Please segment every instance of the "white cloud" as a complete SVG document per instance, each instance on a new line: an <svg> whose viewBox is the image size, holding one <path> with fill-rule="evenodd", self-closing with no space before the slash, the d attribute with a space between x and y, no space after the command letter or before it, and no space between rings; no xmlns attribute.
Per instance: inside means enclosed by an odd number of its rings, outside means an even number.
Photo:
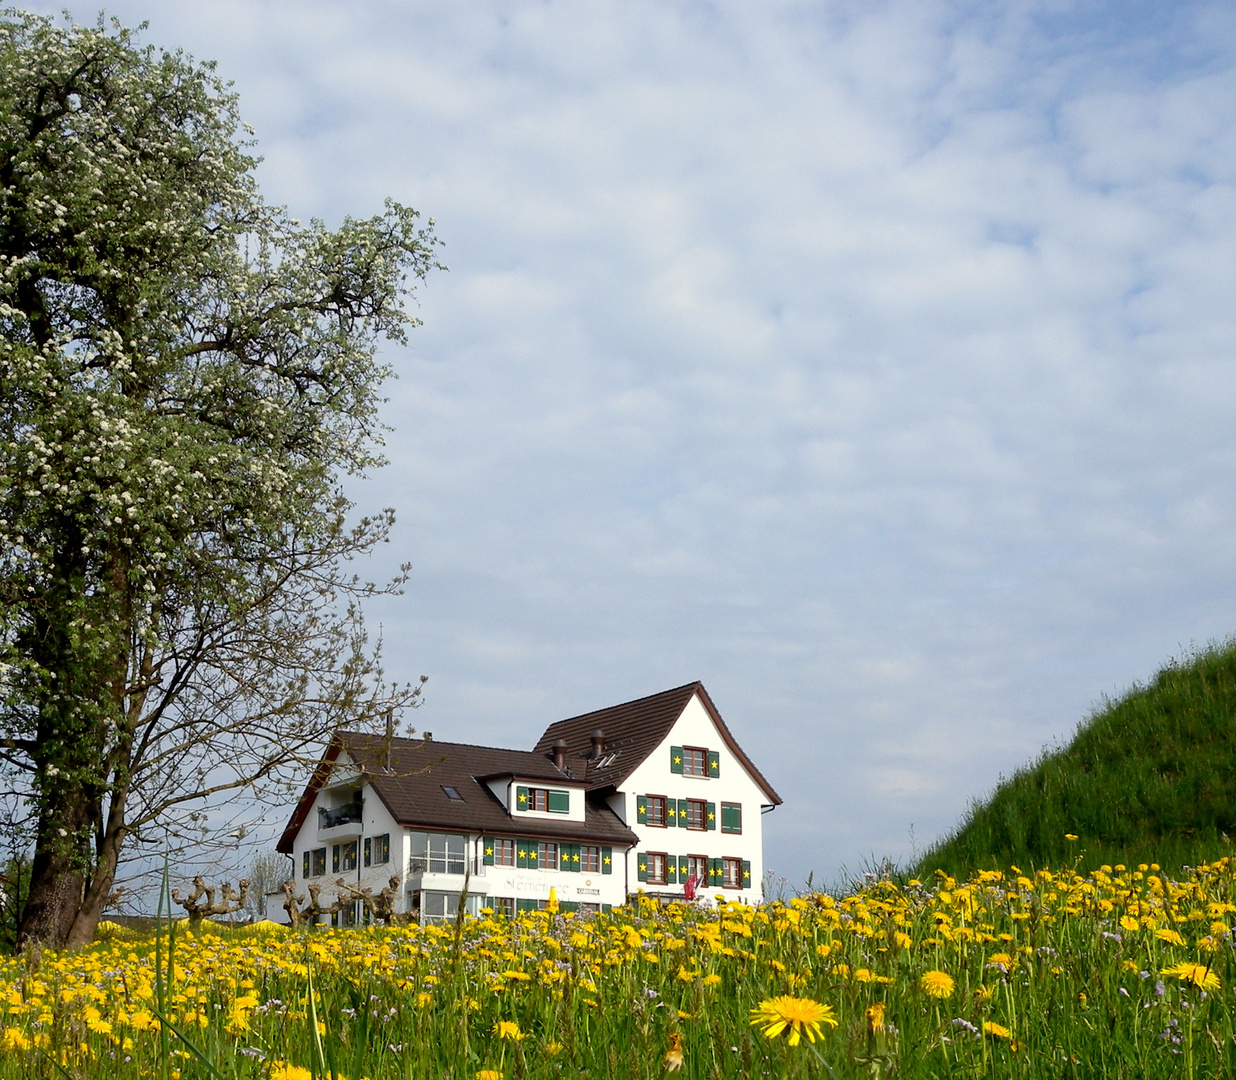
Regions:
<svg viewBox="0 0 1236 1080"><path fill-rule="evenodd" d="M1103 692L1119 689L1186 644L1233 630L1233 374L1236 205L1231 11L1221 4L1109 7L1068 3L530 3L122 2L112 8L127 23L151 19L147 39L218 59L260 135L265 191L303 217L372 213L388 193L438 218L452 271L430 281L390 408L392 468L356 492L363 502L401 508L397 552L416 563L408 598L379 609L394 669L432 676L420 722L438 737L526 743L550 720L700 677L788 803L768 819L770 860L792 878L909 850L911 821L920 849L995 781L1073 725Z"/></svg>

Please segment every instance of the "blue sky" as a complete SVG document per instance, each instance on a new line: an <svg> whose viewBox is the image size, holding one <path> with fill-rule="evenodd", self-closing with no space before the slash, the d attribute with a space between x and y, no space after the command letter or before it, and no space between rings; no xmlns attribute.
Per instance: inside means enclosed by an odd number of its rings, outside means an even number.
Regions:
<svg viewBox="0 0 1236 1080"><path fill-rule="evenodd" d="M128 25L149 19L145 40L219 61L260 141L264 193L302 217L372 214L388 194L436 218L450 268L419 294L422 328L391 359L401 373L388 406L390 467L353 490L360 509L394 504L401 517L388 565L415 564L407 596L369 612L383 632L392 674L430 677L417 725L444 739L527 746L550 721L698 679L787 802L765 820L767 862L792 882L924 848L1003 775L1069 734L1090 708L1191 646L1236 631L1236 379L1236 9L1221 3L857 3L253 2L127 0L108 9Z"/></svg>

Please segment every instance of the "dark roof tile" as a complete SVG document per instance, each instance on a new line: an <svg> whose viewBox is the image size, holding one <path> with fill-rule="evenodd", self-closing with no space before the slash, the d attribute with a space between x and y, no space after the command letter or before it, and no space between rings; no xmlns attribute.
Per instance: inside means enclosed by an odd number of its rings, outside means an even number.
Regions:
<svg viewBox="0 0 1236 1080"><path fill-rule="evenodd" d="M692 698L698 694L728 749L740 761L763 790L772 804L779 805L783 801L743 751L726 726L701 683L697 681L636 700L584 714L551 724L536 743L535 751L547 755L556 741L562 738L567 744L566 763L569 774L585 781L590 790L616 788L661 744ZM605 752L594 762L590 760L591 732L601 730L605 737Z"/></svg>
<svg viewBox="0 0 1236 1080"><path fill-rule="evenodd" d="M341 750L347 750L362 769L373 790L401 826L429 829L463 830L501 835L587 840L598 843L634 844L637 838L602 800L587 797L584 822L539 818L513 818L483 779L504 777L574 786L581 784L563 775L543 753L395 737L390 740L388 757L386 736L341 731L334 737L323 762L334 763ZM279 842L279 850L291 851L293 842L330 770L320 766L307 788ZM459 801L447 795L443 787L453 787L463 797Z"/></svg>

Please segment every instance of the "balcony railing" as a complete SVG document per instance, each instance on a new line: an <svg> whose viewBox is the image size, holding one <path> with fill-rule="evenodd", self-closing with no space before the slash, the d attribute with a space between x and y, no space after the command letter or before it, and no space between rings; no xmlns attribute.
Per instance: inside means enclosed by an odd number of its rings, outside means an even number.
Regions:
<svg viewBox="0 0 1236 1080"><path fill-rule="evenodd" d="M348 824L358 823L363 820L363 801L358 799L351 803L333 808L319 808L318 812L319 820L319 830L329 829Z"/></svg>

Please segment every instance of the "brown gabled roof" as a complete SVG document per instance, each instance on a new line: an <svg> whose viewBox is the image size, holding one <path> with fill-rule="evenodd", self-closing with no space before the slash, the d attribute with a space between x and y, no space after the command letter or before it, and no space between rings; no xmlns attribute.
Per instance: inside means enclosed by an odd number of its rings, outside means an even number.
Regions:
<svg viewBox="0 0 1236 1080"><path fill-rule="evenodd" d="M491 791L483 779L504 777L571 785L581 783L561 774L545 754L489 747L375 735L351 732L336 733L281 837L277 850L290 853L297 835L341 751L346 750L362 770L372 789L400 825L417 828L438 828L547 839L576 839L600 843L635 844L636 837L601 799L586 799L585 822L535 818L513 819L502 802ZM462 797L462 801L449 798L443 788L454 787Z"/></svg>
<svg viewBox="0 0 1236 1080"><path fill-rule="evenodd" d="M784 802L736 742L701 683L697 681L646 697L560 721L549 726L536 744L535 753L548 754L556 740L563 739L567 744L567 769L571 775L584 781L589 790L616 788L661 744L692 698L698 695L728 749L738 759L775 806ZM605 737L605 752L596 762L588 761L593 730L601 730Z"/></svg>

